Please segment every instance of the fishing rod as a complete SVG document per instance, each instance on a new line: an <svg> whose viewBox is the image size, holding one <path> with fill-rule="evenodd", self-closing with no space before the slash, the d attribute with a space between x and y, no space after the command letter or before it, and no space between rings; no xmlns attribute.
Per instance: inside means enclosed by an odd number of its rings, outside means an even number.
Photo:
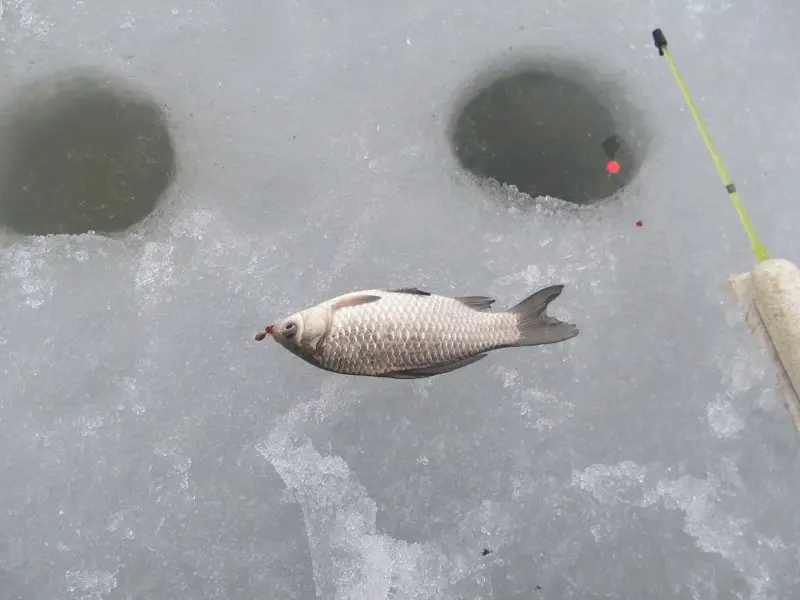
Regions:
<svg viewBox="0 0 800 600"><path fill-rule="evenodd" d="M729 278L731 285L740 302L747 307L747 321L753 331L759 335L777 364L779 377L784 385L786 404L798 433L800 434L800 360L800 269L786 259L771 259L764 243L760 240L739 196L736 186L725 167L684 81L668 49L667 39L661 29L654 29L652 34L655 45L661 56L665 56L696 122L708 150L714 160L727 192L750 240L753 252L759 264L754 271Z"/></svg>
<svg viewBox="0 0 800 600"><path fill-rule="evenodd" d="M747 234L750 239L753 251L759 263L770 259L766 247L758 236L740 198L735 185L723 163L704 122L677 67L674 59L668 49L667 39L661 29L655 29L652 33L655 44L661 56L665 56L696 122L708 150L717 167L724 184Z"/></svg>

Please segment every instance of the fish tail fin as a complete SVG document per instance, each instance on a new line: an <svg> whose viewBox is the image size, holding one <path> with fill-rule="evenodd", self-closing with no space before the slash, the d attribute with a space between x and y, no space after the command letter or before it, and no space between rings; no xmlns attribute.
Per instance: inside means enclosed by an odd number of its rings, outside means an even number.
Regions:
<svg viewBox="0 0 800 600"><path fill-rule="evenodd" d="M554 285L540 290L526 298L506 312L517 315L520 338L518 346L531 346L556 343L568 340L578 335L579 331L575 325L561 321L546 314L548 305L560 295L565 285Z"/></svg>

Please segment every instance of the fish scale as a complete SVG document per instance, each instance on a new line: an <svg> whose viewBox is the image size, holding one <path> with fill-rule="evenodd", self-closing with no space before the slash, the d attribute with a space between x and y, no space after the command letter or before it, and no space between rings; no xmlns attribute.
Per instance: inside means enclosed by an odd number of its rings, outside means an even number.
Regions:
<svg viewBox="0 0 800 600"><path fill-rule="evenodd" d="M331 328L319 357L320 364L323 368L360 375L370 375L382 372L387 363L397 370L413 369L458 361L500 345L516 344L519 336L515 317L502 313L497 314L476 311L451 298L396 294L382 297L381 301L361 306L350 307L336 311Z"/></svg>
<svg viewBox="0 0 800 600"><path fill-rule="evenodd" d="M563 286L557 285L540 290L505 312L492 313L490 307L494 300L484 296L448 297L425 292L415 288L373 289L342 295L294 314L266 328L266 334L259 334L255 339L263 339L267 334L300 358L322 369L344 374L406 378L428 377L460 368L483 358L489 351L501 348L556 343L578 335L577 327L546 315L547 305L561 293Z"/></svg>

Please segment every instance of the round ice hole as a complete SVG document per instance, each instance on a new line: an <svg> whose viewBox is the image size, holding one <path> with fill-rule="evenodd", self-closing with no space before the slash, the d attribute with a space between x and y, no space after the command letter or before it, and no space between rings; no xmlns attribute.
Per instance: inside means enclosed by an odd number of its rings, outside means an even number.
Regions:
<svg viewBox="0 0 800 600"><path fill-rule="evenodd" d="M97 233L121 231L139 222L153 211L174 176L176 157L164 115L155 101L124 83L90 72L69 72L31 85L14 98L3 119L0 140L0 223L19 233L31 235Z"/></svg>
<svg viewBox="0 0 800 600"><path fill-rule="evenodd" d="M481 86L469 96L455 118L451 133L453 150L461 165L479 177L493 179L502 184L512 185L533 197L548 196L577 204L591 204L610 197L631 182L639 166L634 143L629 138L636 135L635 115L626 113L624 105L616 99L614 90L603 90L594 82L581 82L588 76L573 68L568 75L560 75L557 68L530 67L517 69Z"/></svg>

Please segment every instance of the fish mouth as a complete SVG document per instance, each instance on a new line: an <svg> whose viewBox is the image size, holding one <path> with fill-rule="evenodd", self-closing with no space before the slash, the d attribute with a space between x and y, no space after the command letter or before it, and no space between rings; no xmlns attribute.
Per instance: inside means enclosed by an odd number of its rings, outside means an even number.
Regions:
<svg viewBox="0 0 800 600"><path fill-rule="evenodd" d="M264 340L267 335L272 335L274 330L274 325L268 325L263 332L258 333L255 337L255 341L260 341Z"/></svg>

